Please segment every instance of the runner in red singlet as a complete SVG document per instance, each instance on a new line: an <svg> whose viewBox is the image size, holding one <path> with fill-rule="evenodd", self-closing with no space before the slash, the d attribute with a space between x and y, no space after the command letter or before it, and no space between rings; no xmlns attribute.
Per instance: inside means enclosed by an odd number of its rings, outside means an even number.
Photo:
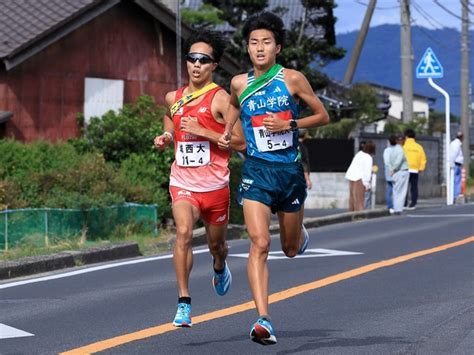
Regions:
<svg viewBox="0 0 474 355"><path fill-rule="evenodd" d="M223 53L224 43L217 33L209 31L201 31L189 38L185 45L185 56L189 78L188 85L166 94L165 99L168 111L164 118L164 133L153 140L157 149L162 151L174 140L175 158L171 168L170 185L173 215L176 226L176 244L174 248L174 261L179 295L177 311L173 324L178 327L192 327L191 312L191 300L188 284L193 262L192 248L191 244L193 227L198 219L202 220L206 229L210 251L214 259L212 285L218 295L224 295L229 289L232 278L226 259L228 249L225 239L229 214L230 195L229 190L229 173L228 164L231 152L217 148L217 142L224 132L225 124L223 117L229 103L229 96L227 92L212 82L212 75ZM245 150L245 143L242 126L233 129L231 148L235 150Z"/></svg>

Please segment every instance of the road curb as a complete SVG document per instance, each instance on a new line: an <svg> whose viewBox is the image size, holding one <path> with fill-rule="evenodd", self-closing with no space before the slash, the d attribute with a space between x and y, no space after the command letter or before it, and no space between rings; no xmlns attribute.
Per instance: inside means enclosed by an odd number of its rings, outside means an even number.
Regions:
<svg viewBox="0 0 474 355"><path fill-rule="evenodd" d="M0 262L0 280L8 279L82 265L133 257L141 256L137 242L128 242L109 246L97 247L76 251L69 251L47 256L28 257L13 261L8 261ZM304 218L304 223L307 228L314 228L333 224L351 222L355 221L388 216L390 215L388 209L381 209L368 210L357 212L347 212L321 217ZM227 240L240 239L246 230L244 225L228 224ZM192 246L201 246L207 244L207 238L204 227L193 230ZM270 233L274 234L280 232L278 222L273 222L270 226ZM171 246L176 241L174 236L166 243Z"/></svg>
<svg viewBox="0 0 474 355"><path fill-rule="evenodd" d="M141 256L137 242L127 242L108 246L97 247L74 251L68 251L46 256L25 257L14 261L6 261L0 262L0 280L2 280L39 273L88 264L134 257Z"/></svg>

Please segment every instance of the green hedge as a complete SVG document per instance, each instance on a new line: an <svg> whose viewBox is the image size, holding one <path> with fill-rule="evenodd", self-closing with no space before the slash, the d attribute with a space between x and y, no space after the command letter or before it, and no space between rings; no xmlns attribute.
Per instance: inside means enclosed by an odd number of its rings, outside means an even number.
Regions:
<svg viewBox="0 0 474 355"><path fill-rule="evenodd" d="M41 141L27 144L5 139L0 140L0 209L37 208L71 208L88 209L122 204L126 202L158 205L158 218L162 221L172 217L170 199L168 190L170 167L173 160L173 150L170 146L165 152L157 152L153 146L153 138L163 130L163 119L164 109L157 106L151 97L141 96L135 104L125 105L119 113L109 112L100 119L93 118L81 138L55 144ZM241 160L233 157L230 162L232 199L231 223L242 223L242 209L237 206L234 200L240 177Z"/></svg>

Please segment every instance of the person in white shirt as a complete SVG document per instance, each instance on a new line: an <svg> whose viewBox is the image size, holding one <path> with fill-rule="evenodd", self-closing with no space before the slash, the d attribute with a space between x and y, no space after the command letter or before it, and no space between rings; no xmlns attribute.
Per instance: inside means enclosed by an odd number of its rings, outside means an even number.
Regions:
<svg viewBox="0 0 474 355"><path fill-rule="evenodd" d="M388 210L393 209L393 180L389 166L390 156L392 151L395 147L397 143L397 137L394 135L390 135L389 140L388 138L389 144L385 149L383 153L384 169L386 184L386 203Z"/></svg>
<svg viewBox="0 0 474 355"><path fill-rule="evenodd" d="M461 194L461 175L462 167L464 160L462 149L463 133L459 131L456 136L456 137L450 144L450 160L451 166L454 170L453 198L453 201L456 201L457 197Z"/></svg>
<svg viewBox="0 0 474 355"><path fill-rule="evenodd" d="M346 173L345 178L349 180L349 189L350 193L349 200L349 211L360 211L364 209L364 192L371 189L371 183L373 159L372 156L375 155L375 144L371 141L367 141L362 150L357 153L354 157Z"/></svg>

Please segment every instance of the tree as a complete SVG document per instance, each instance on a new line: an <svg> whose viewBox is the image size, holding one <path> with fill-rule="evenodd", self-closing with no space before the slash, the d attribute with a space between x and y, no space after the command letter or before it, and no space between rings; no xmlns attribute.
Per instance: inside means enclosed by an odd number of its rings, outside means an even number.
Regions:
<svg viewBox="0 0 474 355"><path fill-rule="evenodd" d="M379 120L386 116L378 107L380 100L375 90L367 84L354 84L345 92L344 99L348 104L342 108L327 107L327 109L333 119L331 123L326 126L315 129L314 135L321 138L349 138L355 129L359 128Z"/></svg>
<svg viewBox="0 0 474 355"><path fill-rule="evenodd" d="M212 6L213 5L203 4L198 11L193 10L188 8L183 8L181 13L183 20L187 23L191 25L197 30L208 28L212 27L216 25L222 24L225 22L220 18L222 15L222 11Z"/></svg>
<svg viewBox="0 0 474 355"><path fill-rule="evenodd" d="M301 0L303 10L300 18L294 21L287 28L286 45L277 60L283 66L301 71L308 79L314 90L322 89L327 83L327 77L316 69L325 65L330 61L340 59L345 55L345 49L336 47L334 25L336 20L332 11L336 6L333 0ZM240 65L244 69L248 69L250 65L247 54L245 40L242 35L242 27L247 17L267 9L283 17L288 11L288 7L282 6L268 9L268 0L203 0L203 6L197 11L187 9L183 14L182 19L196 28L209 27L219 24L213 16L217 15L221 21L226 22L229 26L226 35L229 41L227 51Z"/></svg>

